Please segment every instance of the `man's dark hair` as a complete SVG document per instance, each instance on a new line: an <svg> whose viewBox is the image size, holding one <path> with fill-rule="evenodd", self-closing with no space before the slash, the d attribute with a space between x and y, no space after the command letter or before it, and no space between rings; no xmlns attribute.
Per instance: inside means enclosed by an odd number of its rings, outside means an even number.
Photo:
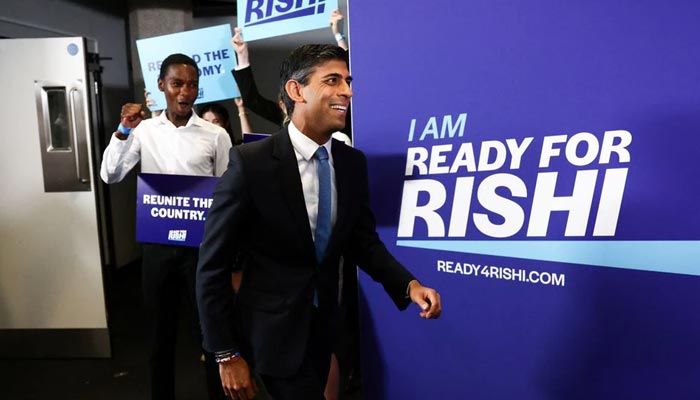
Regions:
<svg viewBox="0 0 700 400"><path fill-rule="evenodd" d="M168 69L171 65L184 64L192 66L197 72L198 68L196 62L190 57L184 54L176 53L168 56L161 64L159 79L162 80L164 79L167 73Z"/></svg>
<svg viewBox="0 0 700 400"><path fill-rule="evenodd" d="M335 45L319 44L309 44L297 47L287 58L282 64L280 70L280 90L281 96L286 108L287 115L292 116L294 109L294 102L288 95L285 88L286 82L290 80L295 80L303 85L307 84L309 76L312 74L315 67L328 61L335 60L339 60L345 62L348 66L348 59L347 52L340 47Z"/></svg>

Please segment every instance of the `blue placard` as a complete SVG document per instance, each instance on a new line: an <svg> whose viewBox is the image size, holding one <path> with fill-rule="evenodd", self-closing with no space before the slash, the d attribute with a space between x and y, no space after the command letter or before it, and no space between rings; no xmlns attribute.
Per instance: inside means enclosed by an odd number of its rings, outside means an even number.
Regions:
<svg viewBox="0 0 700 400"><path fill-rule="evenodd" d="M158 88L157 82L162 61L170 54L181 53L192 57L199 67L199 95L196 100L198 104L234 98L240 96L237 86L231 72L237 66L235 53L230 44L230 40L232 36L229 24L216 26L144 39L136 41L142 71L147 91L155 102L149 109L154 110L160 110L167 107L164 95Z"/></svg>
<svg viewBox="0 0 700 400"><path fill-rule="evenodd" d="M338 8L338 0L242 0L237 2L238 14L238 25L243 30L244 40L249 41L278 36L320 28L328 28L330 16L334 9Z"/></svg>
<svg viewBox="0 0 700 400"><path fill-rule="evenodd" d="M700 322L696 308L700 276L700 162L700 53L699 2L653 0L612 2L498 1L438 2L386 0L351 4L352 53L354 143L367 154L372 204L381 238L393 254L425 284L437 288L443 301L443 316L437 321L419 320L416 306L401 314L380 286L361 273L363 392L366 399L700 399ZM397 9L401 15L420 16L421 25L410 46L389 46L384 38L415 30L415 18L397 18Z"/></svg>
<svg viewBox="0 0 700 400"><path fill-rule="evenodd" d="M147 174L143 173L138 175L137 183L136 234L137 241L142 242L198 247L202 239L207 212L211 204L214 190L218 177Z"/></svg>
<svg viewBox="0 0 700 400"><path fill-rule="evenodd" d="M244 133L243 136L243 141L244 143L248 143L258 141L266 138L270 136L269 134L253 133Z"/></svg>

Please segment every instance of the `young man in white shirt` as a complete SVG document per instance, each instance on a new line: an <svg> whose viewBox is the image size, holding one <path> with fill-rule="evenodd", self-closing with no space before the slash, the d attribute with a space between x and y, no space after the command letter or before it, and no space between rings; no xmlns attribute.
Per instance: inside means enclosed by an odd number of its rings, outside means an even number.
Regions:
<svg viewBox="0 0 700 400"><path fill-rule="evenodd" d="M146 120L140 104L129 103L123 106L121 112L121 122L104 153L101 168L101 178L107 183L120 182L140 160L142 173L209 176L221 176L226 169L231 142L230 137L224 129L200 118L192 109L199 92L197 64L189 57L182 54L169 55L162 63L157 87L165 93L167 109L157 117ZM192 247L161 245L144 243L142 277L144 301L152 326L152 351L150 357L151 393L153 399L174 399L174 363L177 326L177 312L182 295L194 300L194 287L195 273L198 257L198 248ZM218 371L211 357L207 357L207 377L210 400L224 397L218 378Z"/></svg>

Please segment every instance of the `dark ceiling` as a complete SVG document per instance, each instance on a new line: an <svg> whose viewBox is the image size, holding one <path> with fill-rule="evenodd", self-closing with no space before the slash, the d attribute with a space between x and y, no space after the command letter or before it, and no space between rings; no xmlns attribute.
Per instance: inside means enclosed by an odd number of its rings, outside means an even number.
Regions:
<svg viewBox="0 0 700 400"><path fill-rule="evenodd" d="M197 18L200 17L225 16L235 16L237 8L236 0L192 0L193 6L193 17Z"/></svg>
<svg viewBox="0 0 700 400"><path fill-rule="evenodd" d="M186 9L191 5L194 17L236 16L237 4L236 0L123 0L119 1L97 0L68 0L74 3L112 15L126 17L130 6L145 7L156 7L167 8L172 7Z"/></svg>

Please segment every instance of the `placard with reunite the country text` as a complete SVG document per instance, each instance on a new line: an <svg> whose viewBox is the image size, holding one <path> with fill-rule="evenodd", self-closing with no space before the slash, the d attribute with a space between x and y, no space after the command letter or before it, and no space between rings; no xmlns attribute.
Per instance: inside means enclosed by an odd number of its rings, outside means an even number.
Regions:
<svg viewBox="0 0 700 400"><path fill-rule="evenodd" d="M165 244L198 247L202 240L207 212L212 202L212 196L218 177L150 174L138 174L137 185L136 230L136 239L140 242Z"/></svg>

